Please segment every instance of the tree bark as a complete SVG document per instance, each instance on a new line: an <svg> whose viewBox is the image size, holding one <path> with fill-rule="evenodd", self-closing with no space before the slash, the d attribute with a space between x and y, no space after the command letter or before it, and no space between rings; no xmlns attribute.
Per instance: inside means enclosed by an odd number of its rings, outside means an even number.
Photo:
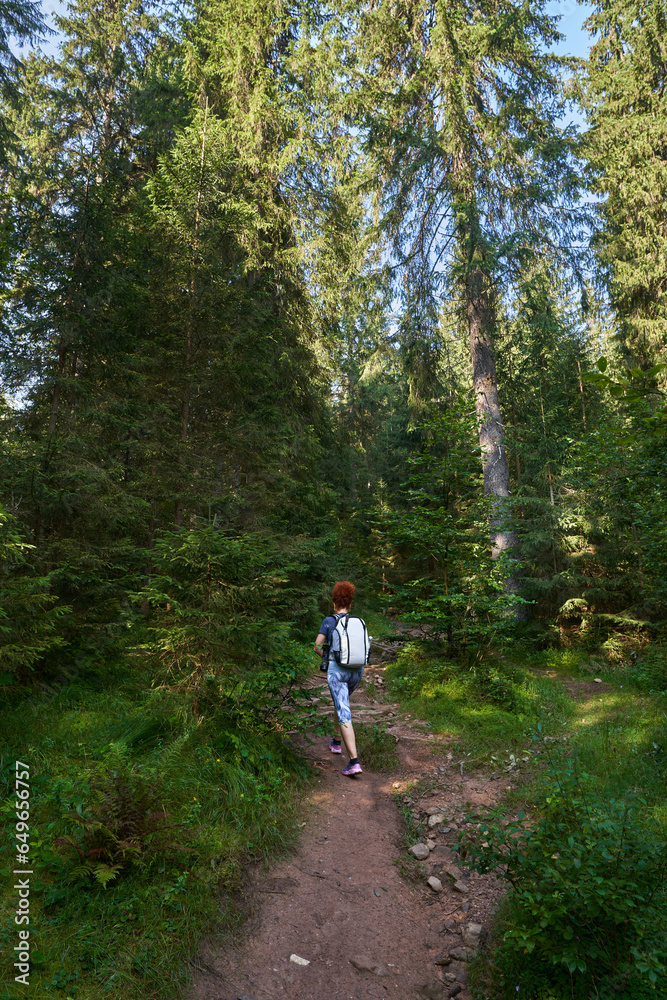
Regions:
<svg viewBox="0 0 667 1000"><path fill-rule="evenodd" d="M348 411L348 430L350 441L349 455L350 459L350 501L352 505L356 505L357 497L356 468L356 461L355 446L356 442L355 425L355 386L353 366L355 358L354 338L352 333L348 337L348 398L349 402Z"/></svg>
<svg viewBox="0 0 667 1000"><path fill-rule="evenodd" d="M462 122L454 131L455 151L451 160L452 200L458 217L457 238L461 260L464 266L464 290L476 411L478 422L485 496L492 498L489 520L493 560L498 560L502 553L517 548L518 538L511 522L510 495L510 477L504 430L500 408L493 343L495 316L491 273L476 198L476 180L470 143L466 138L466 124ZM519 589L517 575L512 572L505 582L505 591L516 593Z"/></svg>
<svg viewBox="0 0 667 1000"><path fill-rule="evenodd" d="M479 428L479 442L481 448L485 496L493 498L489 522L492 546L492 559L497 560L502 552L516 547L518 541L516 533L509 523L510 511L505 499L510 497L510 476L505 443L505 435L500 409L492 335L494 315L490 291L490 276L481 262L474 262L467 272L465 289L473 384ZM508 582L508 589L515 591L519 588L513 574Z"/></svg>
<svg viewBox="0 0 667 1000"><path fill-rule="evenodd" d="M577 365L579 380L579 385L581 400L582 412L583 426L584 430L587 430L587 423L585 405L585 400L583 384L581 370L580 361L577 356Z"/></svg>

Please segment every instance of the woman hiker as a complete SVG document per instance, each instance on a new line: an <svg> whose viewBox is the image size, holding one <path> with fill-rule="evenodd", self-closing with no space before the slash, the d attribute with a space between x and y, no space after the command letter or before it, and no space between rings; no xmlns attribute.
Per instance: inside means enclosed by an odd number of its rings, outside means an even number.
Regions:
<svg viewBox="0 0 667 1000"><path fill-rule="evenodd" d="M354 732L351 720L350 695L358 686L363 676L363 666L347 668L340 666L329 653L327 679L334 706L334 734L329 747L332 753L341 754L341 736L350 759L342 771L343 775L351 776L363 772L358 759ZM335 616L330 615L324 618L315 641L315 651L322 656L324 645L330 646L331 635L337 623L337 617L350 612L355 590L354 585L346 580L335 584L332 596Z"/></svg>

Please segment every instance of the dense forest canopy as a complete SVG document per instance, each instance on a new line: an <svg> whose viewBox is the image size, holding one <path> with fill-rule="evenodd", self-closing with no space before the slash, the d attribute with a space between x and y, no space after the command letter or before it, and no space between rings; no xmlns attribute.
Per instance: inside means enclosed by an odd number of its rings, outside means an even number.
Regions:
<svg viewBox="0 0 667 1000"><path fill-rule="evenodd" d="M267 856L295 834L295 791L308 777L284 732L315 732L318 718L308 687L314 637L337 579L355 580L358 605L386 644L405 640L386 688L415 714L457 729L460 769L502 747L514 774L521 744L560 739L576 714L567 695L534 666L628 670L644 700L614 690L604 733L583 717L578 731L594 777L559 771L534 809L538 830L505 917L521 958L535 946L539 975L558 964L565 987L553 993L550 972L530 996L539 999L604 997L627 975L657 996L667 965L652 943L665 930L665 614L667 610L667 207L667 1L602 0L586 7L587 56L560 56L560 6L543 0L70 0L48 29L34 0L1 0L0 5L0 686L8 743L0 746L0 777L10 810L17 746L30 749L41 848L42 999L87 983L81 996L181 997L184 957L218 914L214 896L238 889L242 862ZM575 938L565 907L536 902L535 878L553 885L555 835L589 860L567 889L590 934ZM498 998L520 990L508 972ZM480 853L479 870L505 862ZM14 903L0 894L11 932ZM645 831L662 822L661 847Z"/></svg>
<svg viewBox="0 0 667 1000"><path fill-rule="evenodd" d="M106 657L156 627L185 645L177 656L196 670L215 659L196 624L209 602L274 560L294 568L269 588L278 604L296 586L302 616L313 601L313 582L327 583L342 552L378 588L457 643L487 618L502 630L519 620L535 633L623 620L628 631L651 629L664 613L664 494L659 473L663 441L665 40L663 5L598 4L587 21L593 42L588 61L557 56L558 18L540 2L325 4L197 3L182 9L129 1L80 0L56 17L57 43L15 59L7 37L36 41L41 21L35 5L16 3L3 12L3 417L4 679L22 682L66 656ZM183 626L168 568L182 566L191 615ZM223 577L201 589L200 570L212 557L229 561ZM586 116L583 130L568 124L568 107Z"/></svg>

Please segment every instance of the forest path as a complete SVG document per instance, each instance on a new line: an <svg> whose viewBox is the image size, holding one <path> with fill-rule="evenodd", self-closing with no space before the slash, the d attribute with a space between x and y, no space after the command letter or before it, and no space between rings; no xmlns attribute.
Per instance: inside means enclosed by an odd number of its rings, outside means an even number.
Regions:
<svg viewBox="0 0 667 1000"><path fill-rule="evenodd" d="M234 941L202 941L190 1000L370 1000L374 998L446 998L451 995L468 1000L466 954L464 947L469 922L487 925L503 889L494 877L471 873L454 889L454 877L459 875L450 852L469 806L486 807L499 803L506 782L476 775L463 777L448 750L449 738L426 736L418 723L395 715L391 729L398 736L399 767L391 774L366 771L350 780L340 773L345 758L330 753L326 737L311 743L295 736L295 745L317 771L317 779L309 795L305 826L297 852L267 873L258 869L248 875L245 893L251 914ZM442 816L430 830L432 850L427 860L418 862L406 854L402 841L403 825L395 795L412 811L411 823L425 825L429 813ZM443 890L435 893L425 881L433 874L442 880ZM369 701L363 690L353 695L353 719L359 718L354 701ZM310 964L300 966L289 958L295 954Z"/></svg>

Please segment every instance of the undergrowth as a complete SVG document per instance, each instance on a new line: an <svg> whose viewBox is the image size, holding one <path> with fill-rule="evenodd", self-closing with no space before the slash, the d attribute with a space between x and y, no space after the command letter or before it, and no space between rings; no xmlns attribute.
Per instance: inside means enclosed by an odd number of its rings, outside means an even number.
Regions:
<svg viewBox="0 0 667 1000"><path fill-rule="evenodd" d="M474 817L480 825L481 842L464 843L461 834L459 848L469 865L481 873L493 872L513 887L503 931L503 948L519 955L535 955L541 963L584 979L597 989L613 980L645 977L652 984L667 971L659 956L664 934L661 917L665 909L667 886L667 850L657 825L648 823L644 814L646 802L638 796L603 801L596 796L588 776L580 773L572 760L561 769L551 766L542 776L539 791L533 797L534 813L530 819L523 813L508 824L501 813Z"/></svg>
<svg viewBox="0 0 667 1000"><path fill-rule="evenodd" d="M481 670L436 657L425 646L407 645L387 673L391 693L412 716L428 721L433 732L448 730L459 737L453 748L464 760L512 773L514 783L504 806L523 807L530 819L507 826L493 815L474 817L487 825L470 858L480 870L494 870L510 883L510 892L496 917L494 949L471 965L473 1000L594 1000L643 1000L667 995L666 885L667 881L667 725L661 677L664 649L646 648L622 661L610 659L604 649L574 648L489 657ZM572 685L572 697L563 682Z"/></svg>
<svg viewBox="0 0 667 1000"><path fill-rule="evenodd" d="M551 678L536 675L519 662L501 656L489 657L472 667L432 655L425 646L409 642L386 671L389 694L399 700L403 709L428 722L432 732L448 731L459 738L455 748L473 757L490 762L494 751L516 750L531 738L539 723L546 734L561 734L572 715L571 703L561 684Z"/></svg>
<svg viewBox="0 0 667 1000"><path fill-rule="evenodd" d="M208 710L193 714L192 699L176 692L144 690L141 670L119 665L102 681L76 681L56 694L34 695L3 713L4 747L0 760L4 828L12 824L14 766L17 753L30 764L31 808L31 849L35 874L31 881L31 1000L50 998L88 1000L111 996L128 1000L182 996L186 989L187 963L207 927L230 928L241 918L235 898L245 864L277 856L293 843L300 797L309 774L307 765L294 754L277 731L236 717L233 700L222 697ZM15 893L8 885L0 898L0 941L7 956L16 942ZM9 961L3 970L2 1000L18 996ZM12 844L7 837L2 846L2 862L9 867Z"/></svg>

